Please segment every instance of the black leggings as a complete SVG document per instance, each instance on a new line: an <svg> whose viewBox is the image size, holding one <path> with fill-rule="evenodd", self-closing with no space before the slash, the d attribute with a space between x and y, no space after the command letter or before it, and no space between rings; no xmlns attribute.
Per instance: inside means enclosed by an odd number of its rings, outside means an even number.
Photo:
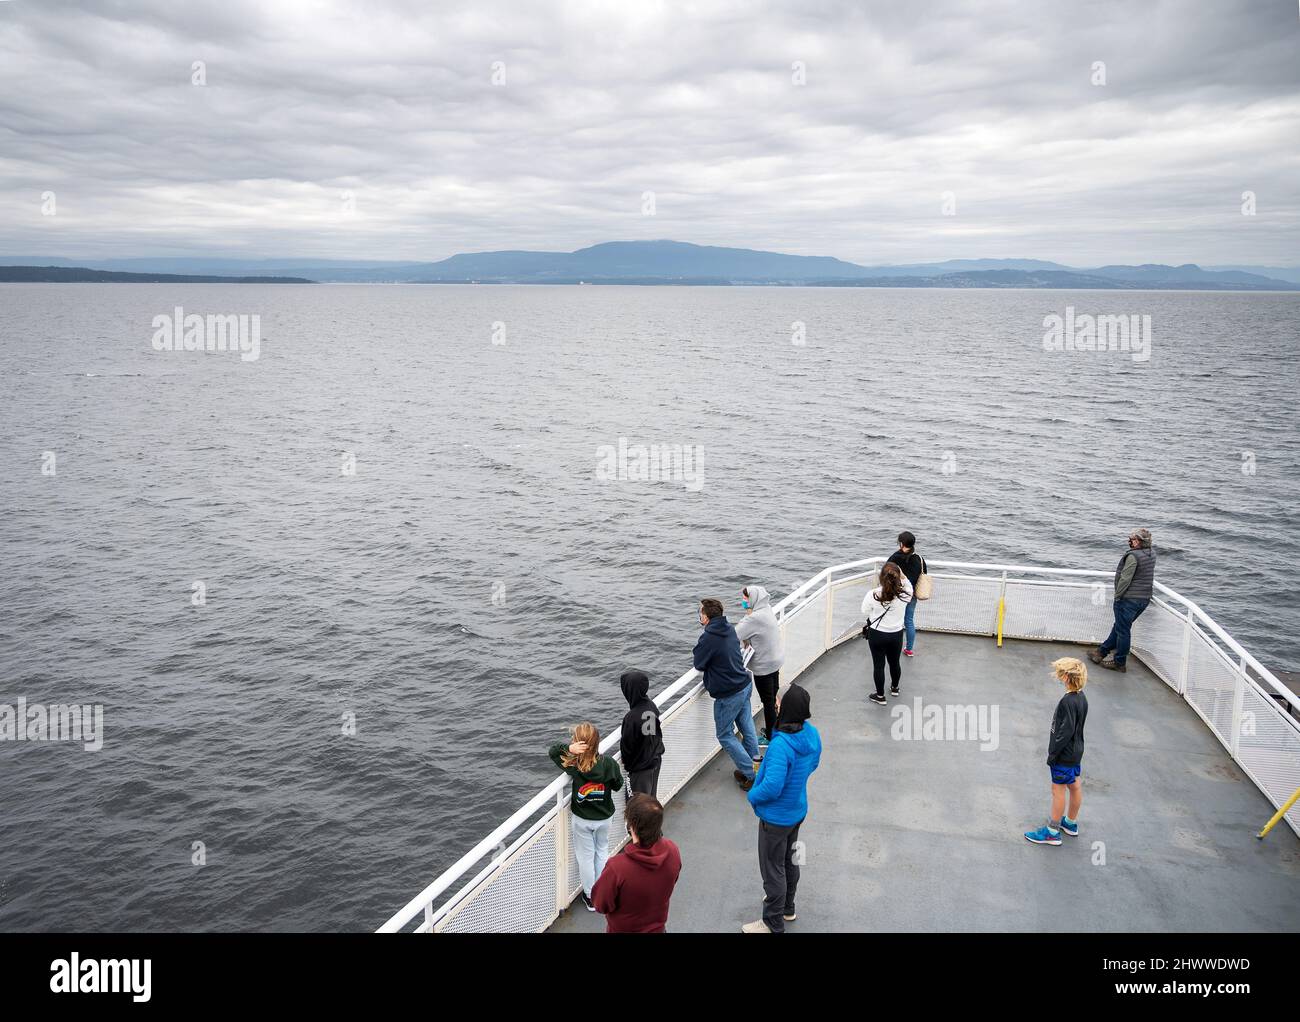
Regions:
<svg viewBox="0 0 1300 1022"><path fill-rule="evenodd" d="M768 674L754 676L754 683L762 703L764 722L763 732L765 737L770 740L775 726L776 714L775 702L777 693L779 689L779 670Z"/></svg>
<svg viewBox="0 0 1300 1022"><path fill-rule="evenodd" d="M877 695L884 696L884 666L887 658L890 667L891 687L898 687L901 676L901 652L903 647L904 631L882 632L872 629L867 635L873 663L873 678Z"/></svg>

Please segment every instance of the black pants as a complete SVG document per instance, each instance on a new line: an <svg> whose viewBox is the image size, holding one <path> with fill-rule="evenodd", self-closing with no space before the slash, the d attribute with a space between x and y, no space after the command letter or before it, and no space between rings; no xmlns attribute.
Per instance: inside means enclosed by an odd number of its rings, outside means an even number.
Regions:
<svg viewBox="0 0 1300 1022"><path fill-rule="evenodd" d="M763 730L764 736L770 740L775 726L776 716L776 697L780 684L778 671L772 673L754 676L754 683L762 703L764 726Z"/></svg>
<svg viewBox="0 0 1300 1022"><path fill-rule="evenodd" d="M898 687L901 676L901 664L900 659L904 636L903 630L892 632L882 632L872 629L868 634L868 641L873 663L873 677L876 693L883 696L884 692L884 666L887 658L890 667L891 687Z"/></svg>
<svg viewBox="0 0 1300 1022"><path fill-rule="evenodd" d="M795 897L801 869L794 859L799 830L803 821L790 827L779 827L760 820L758 843L759 864L765 895L762 916L763 921L775 934L784 932L784 915L795 915Z"/></svg>
<svg viewBox="0 0 1300 1022"><path fill-rule="evenodd" d="M638 771L629 771L627 775L629 786L629 795L639 793L648 794L657 799L657 784L661 766L661 762L650 769Z"/></svg>

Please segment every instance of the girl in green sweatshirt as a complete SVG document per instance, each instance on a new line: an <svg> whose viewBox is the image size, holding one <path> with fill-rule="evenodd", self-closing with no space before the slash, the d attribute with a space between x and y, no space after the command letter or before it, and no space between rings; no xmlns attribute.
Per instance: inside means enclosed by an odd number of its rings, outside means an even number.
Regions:
<svg viewBox="0 0 1300 1022"><path fill-rule="evenodd" d="M599 754L600 736L596 727L589 722L583 722L574 729L571 742L556 742L549 750L550 758L572 778L571 811L572 841L578 864L584 904L589 911L595 911L591 898L591 892L608 859L610 821L615 809L613 793L622 788L623 780L618 764L611 757Z"/></svg>

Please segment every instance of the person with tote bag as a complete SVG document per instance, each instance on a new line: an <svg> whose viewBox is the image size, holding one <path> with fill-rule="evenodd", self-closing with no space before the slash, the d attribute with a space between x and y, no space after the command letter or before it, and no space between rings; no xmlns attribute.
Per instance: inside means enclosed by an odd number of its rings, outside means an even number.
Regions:
<svg viewBox="0 0 1300 1022"><path fill-rule="evenodd" d="M905 612L913 596L912 586L896 563L888 562L881 569L880 584L864 598L861 611L868 619L863 632L871 650L875 691L868 698L879 705L885 705L887 701L884 695L884 665L888 661L891 678L891 696L899 696Z"/></svg>

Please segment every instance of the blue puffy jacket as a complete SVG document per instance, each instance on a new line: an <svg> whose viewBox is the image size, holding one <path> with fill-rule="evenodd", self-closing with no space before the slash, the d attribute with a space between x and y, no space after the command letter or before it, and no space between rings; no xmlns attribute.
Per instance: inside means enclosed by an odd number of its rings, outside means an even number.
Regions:
<svg viewBox="0 0 1300 1022"><path fill-rule="evenodd" d="M757 816L764 821L775 826L788 827L801 822L807 815L808 807L806 787L808 779L819 764L822 746L819 732L812 724L805 722L801 730L793 733L778 730L773 734L748 798Z"/></svg>

